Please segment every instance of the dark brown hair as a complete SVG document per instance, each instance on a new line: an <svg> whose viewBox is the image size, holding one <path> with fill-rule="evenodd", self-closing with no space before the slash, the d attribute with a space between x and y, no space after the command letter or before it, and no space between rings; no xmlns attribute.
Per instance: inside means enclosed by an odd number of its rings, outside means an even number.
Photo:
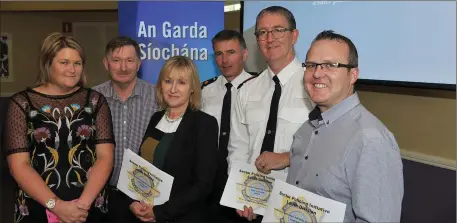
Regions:
<svg viewBox="0 0 457 223"><path fill-rule="evenodd" d="M120 36L115 38L114 38L107 43L105 50L105 56L111 53L115 50L120 48L124 46L133 46L135 50L137 58L140 59L141 59L141 54L139 45L136 41L131 38L127 36Z"/></svg>

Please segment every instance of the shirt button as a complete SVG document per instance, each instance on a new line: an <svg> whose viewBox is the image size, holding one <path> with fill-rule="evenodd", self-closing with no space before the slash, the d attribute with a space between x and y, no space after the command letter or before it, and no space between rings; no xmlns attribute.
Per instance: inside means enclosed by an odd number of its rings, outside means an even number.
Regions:
<svg viewBox="0 0 457 223"><path fill-rule="evenodd" d="M268 129L267 134L271 134L271 130L269 130Z"/></svg>
<svg viewBox="0 0 457 223"><path fill-rule="evenodd" d="M308 155L306 155L305 158L306 161L308 159Z"/></svg>
<svg viewBox="0 0 457 223"><path fill-rule="evenodd" d="M295 183L296 183L297 186L299 183L298 179Z"/></svg>
<svg viewBox="0 0 457 223"><path fill-rule="evenodd" d="M222 132L222 134L224 137L227 133L226 132Z"/></svg>
<svg viewBox="0 0 457 223"><path fill-rule="evenodd" d="M123 121L124 124L126 124L126 121Z"/></svg>
<svg viewBox="0 0 457 223"><path fill-rule="evenodd" d="M127 106L124 105L123 108L126 109L127 109Z"/></svg>
<svg viewBox="0 0 457 223"><path fill-rule="evenodd" d="M128 138L124 137L122 138L125 140Z"/></svg>

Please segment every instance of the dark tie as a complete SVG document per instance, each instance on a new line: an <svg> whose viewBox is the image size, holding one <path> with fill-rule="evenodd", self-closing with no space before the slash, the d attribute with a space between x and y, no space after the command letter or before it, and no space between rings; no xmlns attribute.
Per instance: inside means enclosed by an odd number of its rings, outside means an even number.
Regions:
<svg viewBox="0 0 457 223"><path fill-rule="evenodd" d="M272 99L270 107L270 111L265 134L261 149L261 153L265 151L273 152L274 150L275 134L276 133L277 121L278 107L281 94L281 87L280 82L277 76L273 76L273 80L275 83L275 88Z"/></svg>
<svg viewBox="0 0 457 223"><path fill-rule="evenodd" d="M220 127L219 142L219 150L221 153L222 157L227 158L228 154L228 150L227 149L229 137L230 129L230 122L231 100L231 92L232 84L230 83L226 83L225 85L227 89L226 93L223 100L221 119Z"/></svg>

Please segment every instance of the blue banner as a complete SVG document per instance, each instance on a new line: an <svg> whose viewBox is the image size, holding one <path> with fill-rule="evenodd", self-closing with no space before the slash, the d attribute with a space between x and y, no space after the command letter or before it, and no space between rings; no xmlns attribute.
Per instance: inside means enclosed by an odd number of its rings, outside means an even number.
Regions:
<svg viewBox="0 0 457 223"><path fill-rule="evenodd" d="M219 71L215 61L211 40L213 36L224 28L224 2L204 2L172 1L162 2L151 1L147 2L119 2L118 7L118 14L119 34L129 36L137 41L140 44L142 64L138 75L143 79L152 83L156 83L161 68L166 60L175 55L187 56L193 60L199 70L200 82L218 75Z"/></svg>

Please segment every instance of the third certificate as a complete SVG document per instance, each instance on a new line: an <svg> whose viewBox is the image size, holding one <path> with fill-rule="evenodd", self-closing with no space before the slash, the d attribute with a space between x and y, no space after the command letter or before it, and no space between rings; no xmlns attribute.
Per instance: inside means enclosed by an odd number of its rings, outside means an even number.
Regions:
<svg viewBox="0 0 457 223"><path fill-rule="evenodd" d="M278 222L283 223L287 222L302 223L333 222L343 222L346 208L346 204L321 196L299 188L282 181L278 180L274 184L274 188L271 194L271 199L269 200L268 207L266 211L262 222Z"/></svg>

